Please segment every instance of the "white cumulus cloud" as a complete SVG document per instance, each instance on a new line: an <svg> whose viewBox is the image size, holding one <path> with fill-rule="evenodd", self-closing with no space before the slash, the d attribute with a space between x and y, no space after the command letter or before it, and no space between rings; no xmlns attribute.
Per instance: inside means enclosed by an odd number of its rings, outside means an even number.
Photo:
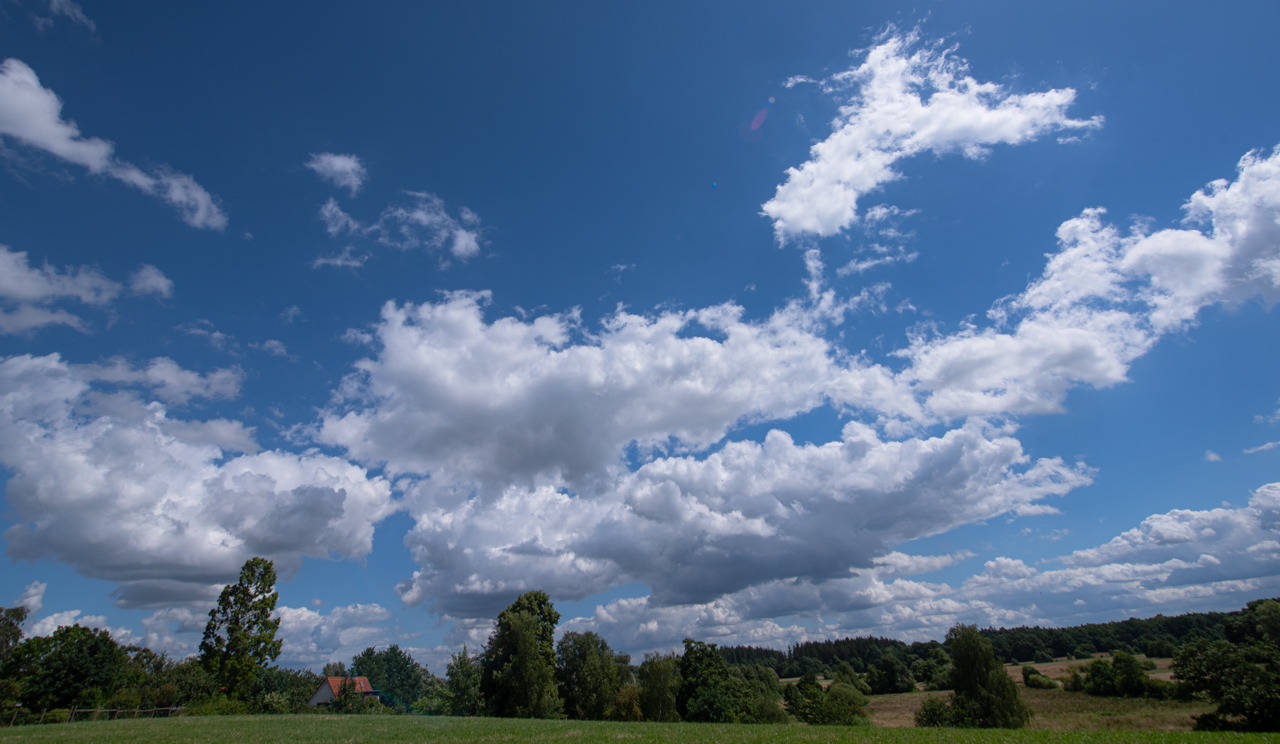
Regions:
<svg viewBox="0 0 1280 744"><path fill-rule="evenodd" d="M85 575L119 583L117 602L123 606L160 606L215 598L221 583L233 579L244 560L255 555L271 556L284 577L298 570L303 556L360 558L371 551L374 525L395 509L387 482L346 461L314 452L258 451L251 428L223 419L203 421L173 417L162 401L149 398L148 390L164 400L182 402L195 395L232 395L239 384L240 372L196 375L162 359L140 368L117 362L105 365L70 365L56 356L19 356L0 360L0 462L12 475L6 485L6 499L15 516L5 534L10 558L31 560L53 557Z"/></svg>

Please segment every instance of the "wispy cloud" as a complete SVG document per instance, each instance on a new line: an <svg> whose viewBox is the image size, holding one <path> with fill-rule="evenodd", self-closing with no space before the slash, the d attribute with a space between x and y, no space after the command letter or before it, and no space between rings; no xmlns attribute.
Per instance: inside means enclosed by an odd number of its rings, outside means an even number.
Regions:
<svg viewBox="0 0 1280 744"><path fill-rule="evenodd" d="M9 58L0 64L0 134L84 168L94 174L110 176L170 204L187 224L199 228L221 230L227 225L227 218L216 199L190 176L162 166L146 171L114 156L114 144L100 138L83 136L74 122L62 118L62 102L53 91L42 86L34 70L20 60Z"/></svg>

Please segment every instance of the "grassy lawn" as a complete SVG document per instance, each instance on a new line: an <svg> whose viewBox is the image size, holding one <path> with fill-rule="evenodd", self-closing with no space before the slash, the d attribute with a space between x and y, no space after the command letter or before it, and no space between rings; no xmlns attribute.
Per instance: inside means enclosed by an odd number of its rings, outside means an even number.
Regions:
<svg viewBox="0 0 1280 744"><path fill-rule="evenodd" d="M933 730L878 728L632 723L436 718L397 716L304 716L191 717L153 720L88 722L0 729L0 741L49 742L449 742L703 742L726 744L765 742L878 742L912 744L919 742L1060 742L1064 744L1079 742L1250 742L1275 741L1275 737L1155 731L1062 731L1032 730L1005 732L974 730Z"/></svg>

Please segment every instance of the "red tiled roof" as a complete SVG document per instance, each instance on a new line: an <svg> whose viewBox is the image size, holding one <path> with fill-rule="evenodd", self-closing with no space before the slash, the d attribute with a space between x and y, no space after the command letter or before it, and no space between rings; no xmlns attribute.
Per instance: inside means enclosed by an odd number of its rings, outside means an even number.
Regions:
<svg viewBox="0 0 1280 744"><path fill-rule="evenodd" d="M375 691L365 676L351 678L337 677L327 677L326 680L335 697L339 694L340 688L345 679L351 679L355 685L357 692L362 693L369 693Z"/></svg>

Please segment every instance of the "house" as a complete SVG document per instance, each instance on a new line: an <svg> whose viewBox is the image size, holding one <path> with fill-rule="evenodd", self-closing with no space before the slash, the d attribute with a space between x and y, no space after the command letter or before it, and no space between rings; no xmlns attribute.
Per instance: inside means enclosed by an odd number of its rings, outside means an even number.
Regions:
<svg viewBox="0 0 1280 744"><path fill-rule="evenodd" d="M354 684L357 692L363 697L381 697L379 692L374 689L366 677L327 677L308 701L308 705L313 707L330 704L334 701L344 681L349 680Z"/></svg>

